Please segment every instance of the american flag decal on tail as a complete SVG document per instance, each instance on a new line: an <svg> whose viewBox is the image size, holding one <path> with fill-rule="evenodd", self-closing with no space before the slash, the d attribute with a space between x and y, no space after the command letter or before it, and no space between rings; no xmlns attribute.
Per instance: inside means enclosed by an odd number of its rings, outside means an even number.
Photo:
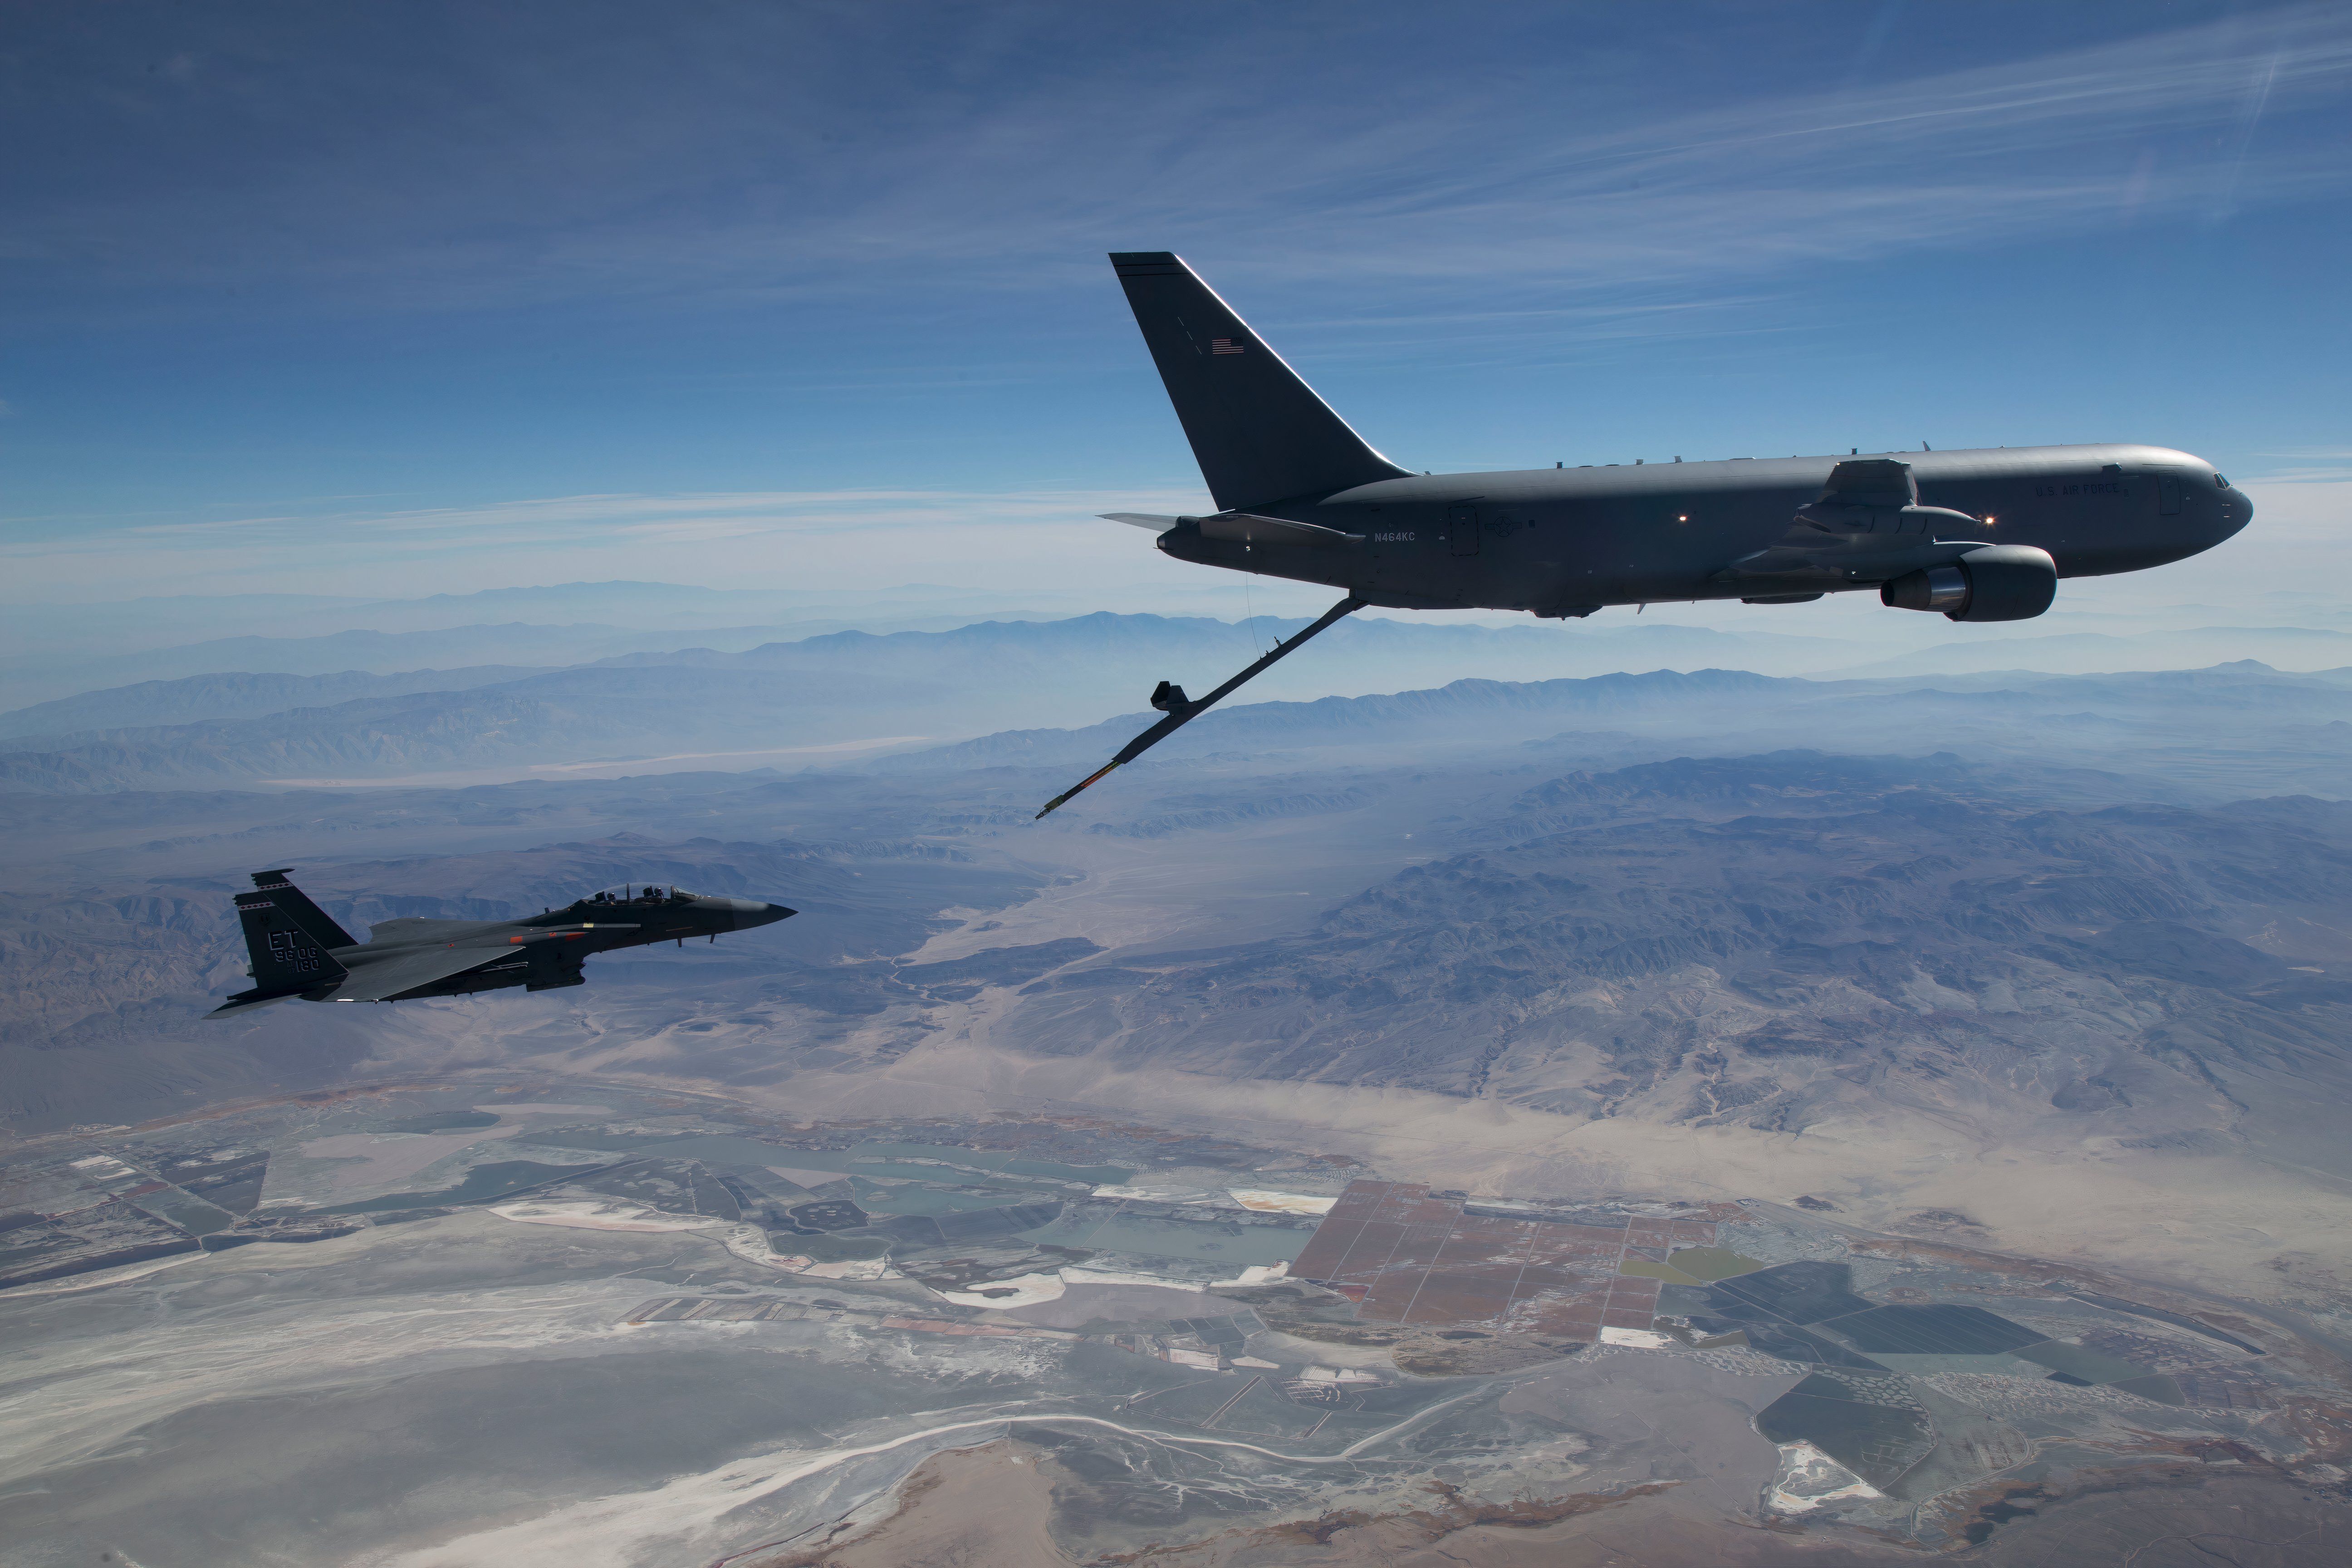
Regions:
<svg viewBox="0 0 2352 1568"><path fill-rule="evenodd" d="M1246 349L1243 343L1229 338L1212 338L1212 355L1243 354Z"/></svg>

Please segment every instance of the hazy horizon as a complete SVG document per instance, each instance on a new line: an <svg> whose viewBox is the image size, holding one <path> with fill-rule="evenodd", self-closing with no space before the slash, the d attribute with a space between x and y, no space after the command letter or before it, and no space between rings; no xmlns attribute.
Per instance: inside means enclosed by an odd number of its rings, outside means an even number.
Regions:
<svg viewBox="0 0 2352 1568"><path fill-rule="evenodd" d="M2337 1568L2352 1531L2352 6L2262 0L305 0L13 6L0 51L0 1558L38 1568ZM1170 546L1404 596L1569 604L1740 584L1759 601L1613 605L1581 619L1370 606L1213 705L1197 702L1340 596L1201 567L1097 514L1212 509L1141 324L1230 500L1387 474L1295 390L1270 348L1405 474L1547 469L1540 481L1395 480L1360 551L1285 524ZM1721 514L1624 463L2145 443L2213 465L1914 464L1927 508L1891 516L1892 468L1727 462Z"/></svg>
<svg viewBox="0 0 2352 1568"><path fill-rule="evenodd" d="M1443 471L1686 458L2144 439L2212 459L2255 499L2257 522L2227 550L2107 594L2345 577L2352 485L2341 294L2352 26L2339 8L2201 1L2167 8L1700 5L1675 29L1605 6L1433 16L1408 7L1079 17L1053 5L927 16L925 47L903 49L884 10L727 11L659 23L627 9L457 8L412 31L356 12L260 5L219 16L142 5L24 17L24 84L0 121L45 156L20 171L0 380L4 602L89 601L164 592L400 593L614 578L838 589L921 574L984 590L1104 594L1104 608L1158 609L1189 574L1095 512L1203 510L1199 480L1102 253L1179 249L1370 439L1411 468ZM1677 89L1658 93L1603 63L1638 55ZM1296 614L1298 590L1265 583L1270 608ZM1467 99L1435 89L1460 69L1482 83Z"/></svg>

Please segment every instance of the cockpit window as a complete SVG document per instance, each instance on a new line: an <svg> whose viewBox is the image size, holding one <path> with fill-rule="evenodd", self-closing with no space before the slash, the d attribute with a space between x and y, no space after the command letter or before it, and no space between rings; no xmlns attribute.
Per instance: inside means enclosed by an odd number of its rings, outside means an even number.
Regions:
<svg viewBox="0 0 2352 1568"><path fill-rule="evenodd" d="M658 884L625 884L620 887L604 889L575 901L574 907L604 905L635 904L646 905L688 901L697 896L681 888L665 888Z"/></svg>
<svg viewBox="0 0 2352 1568"><path fill-rule="evenodd" d="M2226 478L2216 471L2214 478L2217 488L2225 489L2230 488Z"/></svg>

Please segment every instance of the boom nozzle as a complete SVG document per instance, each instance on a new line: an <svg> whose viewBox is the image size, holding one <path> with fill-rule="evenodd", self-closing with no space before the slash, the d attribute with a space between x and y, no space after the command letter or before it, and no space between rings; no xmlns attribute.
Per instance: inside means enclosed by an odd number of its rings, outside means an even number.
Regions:
<svg viewBox="0 0 2352 1568"><path fill-rule="evenodd" d="M1118 761L1114 761L1047 803L1032 820L1037 820L1059 807L1121 764Z"/></svg>

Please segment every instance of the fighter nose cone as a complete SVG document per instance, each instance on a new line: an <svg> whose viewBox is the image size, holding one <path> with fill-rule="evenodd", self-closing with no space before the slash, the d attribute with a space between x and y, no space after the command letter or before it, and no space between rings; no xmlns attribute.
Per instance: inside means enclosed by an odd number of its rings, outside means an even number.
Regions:
<svg viewBox="0 0 2352 1568"><path fill-rule="evenodd" d="M794 915L798 911L779 904L760 902L756 900L730 899L722 901L733 914L736 930L746 930L772 923Z"/></svg>

